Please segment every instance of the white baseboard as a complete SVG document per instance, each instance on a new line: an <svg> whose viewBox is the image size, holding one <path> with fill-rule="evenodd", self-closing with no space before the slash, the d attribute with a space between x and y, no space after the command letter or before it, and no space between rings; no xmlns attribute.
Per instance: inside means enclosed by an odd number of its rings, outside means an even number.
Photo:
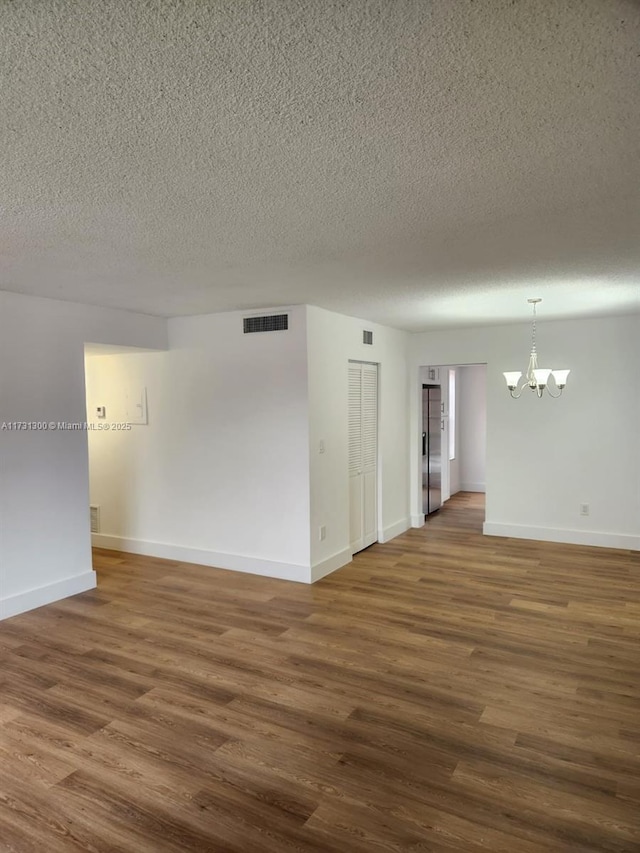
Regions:
<svg viewBox="0 0 640 853"><path fill-rule="evenodd" d="M486 493L486 488L485 483L481 483L461 482L459 490L465 492L471 492Z"/></svg>
<svg viewBox="0 0 640 853"><path fill-rule="evenodd" d="M378 531L378 540L381 544L387 542L407 531L411 527L410 518L405 518L383 529Z"/></svg>
<svg viewBox="0 0 640 853"><path fill-rule="evenodd" d="M352 561L352 554L350 549L345 549L314 565L311 569L310 578L312 583L343 567Z"/></svg>
<svg viewBox="0 0 640 853"><path fill-rule="evenodd" d="M310 583L310 567L299 564L291 564L241 555L206 550L171 544L103 534L92 534L92 545L96 547L171 560L196 564L280 579L305 583Z"/></svg>
<svg viewBox="0 0 640 853"><path fill-rule="evenodd" d="M73 577L67 578L33 589L28 590L0 599L0 620L8 618L60 600L73 595L92 589L96 587L96 575L94 571L89 571Z"/></svg>
<svg viewBox="0 0 640 853"><path fill-rule="evenodd" d="M425 517L424 513L420 514L411 516L411 528L419 528L424 526L425 522Z"/></svg>
<svg viewBox="0 0 640 853"><path fill-rule="evenodd" d="M485 522L483 526L483 533L487 535L571 544L603 547L628 550L640 550L640 536L570 529L560 529L521 525L517 525L495 522Z"/></svg>

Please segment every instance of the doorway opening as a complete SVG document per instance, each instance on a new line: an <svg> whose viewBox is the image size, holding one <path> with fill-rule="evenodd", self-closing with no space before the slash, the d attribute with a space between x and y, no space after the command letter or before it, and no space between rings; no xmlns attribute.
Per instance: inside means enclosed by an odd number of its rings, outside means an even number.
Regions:
<svg viewBox="0 0 640 853"><path fill-rule="evenodd" d="M444 408L440 384L422 384L422 508L426 517L440 509L442 505L442 459L448 448L443 446L444 420L443 416Z"/></svg>
<svg viewBox="0 0 640 853"><path fill-rule="evenodd" d="M132 550L138 537L136 527L146 483L141 470L141 462L145 457L149 439L146 384L151 362L161 351L122 346L85 343L84 356L89 492L88 520L93 548Z"/></svg>
<svg viewBox="0 0 640 853"><path fill-rule="evenodd" d="M451 521L460 522L460 516L466 512L470 523L483 525L486 496L486 364L426 365L420 368L422 453L420 458L422 485L422 510L427 524L435 524L436 517L443 516L438 524L447 523L445 516Z"/></svg>

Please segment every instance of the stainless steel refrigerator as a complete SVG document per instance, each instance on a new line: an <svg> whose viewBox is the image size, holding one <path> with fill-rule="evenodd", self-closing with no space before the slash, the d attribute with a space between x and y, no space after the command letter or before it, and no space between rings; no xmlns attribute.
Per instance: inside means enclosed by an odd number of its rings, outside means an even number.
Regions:
<svg viewBox="0 0 640 853"><path fill-rule="evenodd" d="M422 444L422 478L423 512L427 515L435 511L441 507L442 499L441 487L442 467L442 402L440 386L423 385L422 398L423 425Z"/></svg>

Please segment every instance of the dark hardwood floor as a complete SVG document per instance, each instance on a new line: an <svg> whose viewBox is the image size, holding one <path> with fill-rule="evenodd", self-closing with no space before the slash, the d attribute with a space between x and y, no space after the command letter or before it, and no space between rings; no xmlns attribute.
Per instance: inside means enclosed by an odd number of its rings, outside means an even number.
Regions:
<svg viewBox="0 0 640 853"><path fill-rule="evenodd" d="M391 851L542 853L640 850L640 554L630 552L483 537L481 496L460 493L422 528L362 552L351 565L311 587L102 550L95 555L99 589L0 623L0 851L18 853L225 851L229 853Z"/></svg>

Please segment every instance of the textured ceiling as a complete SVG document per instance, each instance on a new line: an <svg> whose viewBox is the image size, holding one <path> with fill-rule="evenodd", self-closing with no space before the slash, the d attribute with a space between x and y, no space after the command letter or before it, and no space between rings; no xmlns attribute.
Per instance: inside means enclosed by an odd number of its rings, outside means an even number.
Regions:
<svg viewBox="0 0 640 853"><path fill-rule="evenodd" d="M0 289L169 315L307 303L410 329L529 318L526 296L544 296L541 317L617 313L640 308L640 4L628 0L178 0L0 0L2 67Z"/></svg>

